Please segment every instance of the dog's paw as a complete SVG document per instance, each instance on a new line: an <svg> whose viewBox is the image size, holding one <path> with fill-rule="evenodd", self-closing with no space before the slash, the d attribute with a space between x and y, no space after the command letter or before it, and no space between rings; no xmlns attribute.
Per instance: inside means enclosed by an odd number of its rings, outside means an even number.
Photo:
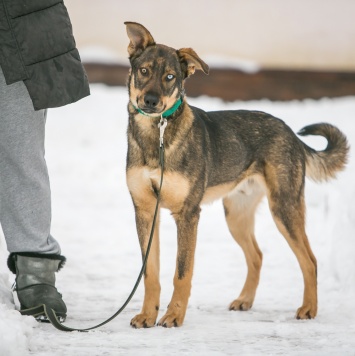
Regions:
<svg viewBox="0 0 355 356"><path fill-rule="evenodd" d="M162 326L168 328L174 327L178 327L182 325L183 323L183 318L182 318L178 315L174 313L171 313L167 312L159 321L157 324L158 326Z"/></svg>
<svg viewBox="0 0 355 356"><path fill-rule="evenodd" d="M162 326L168 328L181 326L183 323L186 311L186 308L184 308L179 304L181 303L175 303L173 307L169 306L167 311L165 315L161 318L157 324L158 326Z"/></svg>
<svg viewBox="0 0 355 356"><path fill-rule="evenodd" d="M240 299L236 299L230 304L229 309L229 310L238 311L246 311L252 308L253 301Z"/></svg>
<svg viewBox="0 0 355 356"><path fill-rule="evenodd" d="M130 324L133 328L149 328L155 326L156 320L156 316L152 317L145 313L144 313L136 315L131 321Z"/></svg>
<svg viewBox="0 0 355 356"><path fill-rule="evenodd" d="M314 319L317 313L317 307L314 307L310 304L306 304L308 305L304 305L298 309L296 315L296 319L302 320L307 319Z"/></svg>

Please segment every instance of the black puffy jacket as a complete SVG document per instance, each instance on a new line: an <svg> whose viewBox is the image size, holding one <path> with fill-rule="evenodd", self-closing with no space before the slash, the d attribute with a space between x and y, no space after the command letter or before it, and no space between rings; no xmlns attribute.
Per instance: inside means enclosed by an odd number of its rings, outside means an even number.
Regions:
<svg viewBox="0 0 355 356"><path fill-rule="evenodd" d="M24 81L36 110L61 106L74 102L90 94L86 73L81 63L72 32L72 26L64 2L57 0L0 0L0 62L6 81L8 85L18 81Z"/></svg>

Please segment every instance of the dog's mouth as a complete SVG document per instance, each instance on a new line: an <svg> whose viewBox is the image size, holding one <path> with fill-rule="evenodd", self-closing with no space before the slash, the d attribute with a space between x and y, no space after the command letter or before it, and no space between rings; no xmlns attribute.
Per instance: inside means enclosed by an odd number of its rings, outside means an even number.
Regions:
<svg viewBox="0 0 355 356"><path fill-rule="evenodd" d="M153 108L144 106L140 107L138 105L138 111L150 116L154 116L158 117L164 112L165 108L165 106L162 108Z"/></svg>
<svg viewBox="0 0 355 356"><path fill-rule="evenodd" d="M162 113L162 111L157 109L146 107L144 107L140 109L142 110L142 111L149 114L158 114Z"/></svg>

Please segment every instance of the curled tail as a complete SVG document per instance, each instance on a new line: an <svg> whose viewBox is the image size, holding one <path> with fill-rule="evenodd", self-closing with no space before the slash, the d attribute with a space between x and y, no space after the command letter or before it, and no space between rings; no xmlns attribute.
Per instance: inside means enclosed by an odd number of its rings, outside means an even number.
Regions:
<svg viewBox="0 0 355 356"><path fill-rule="evenodd" d="M327 138L328 144L324 151L317 151L304 144L306 155L306 176L315 181L324 181L336 177L336 173L344 169L348 159L349 148L350 149L346 136L337 128L331 124L321 123L307 126L302 129L297 134L302 136L313 135L319 135Z"/></svg>

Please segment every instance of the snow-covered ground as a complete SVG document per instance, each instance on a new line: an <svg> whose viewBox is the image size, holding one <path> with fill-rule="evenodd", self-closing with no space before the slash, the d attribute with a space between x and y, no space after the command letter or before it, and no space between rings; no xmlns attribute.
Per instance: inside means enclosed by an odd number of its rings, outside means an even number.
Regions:
<svg viewBox="0 0 355 356"><path fill-rule="evenodd" d="M45 356L73 355L77 356L108 355L355 355L355 208L355 160L352 153L347 170L339 175L338 180L318 185L307 180L306 193L308 235L318 263L319 313L315 320L299 321L294 319L296 309L301 305L303 290L301 271L293 254L275 227L264 201L258 211L256 235L264 255L261 279L253 309L248 312L229 312L227 306L239 293L245 278L246 268L243 254L228 233L220 201L204 207L200 223L192 292L185 322L181 328L166 329L161 327L138 330L129 327L130 319L140 310L143 294L142 284L124 312L106 326L88 333L66 333L58 331L48 324L37 323L30 317L23 317L16 311L9 290L14 277L9 274L5 265L7 254L2 235L0 246L0 355L9 356L38 355ZM126 106L128 99L126 89L93 85L91 96L75 104L49 112L47 124L47 160L50 173L53 198L53 218L52 233L61 243L63 253L67 258L67 265L57 276L57 284L65 299L69 312L66 325L81 328L93 326L113 314L126 299L140 270L141 256L135 229L134 213L125 182L126 128L127 121ZM283 119L296 131L308 124L323 121L333 123L346 133L351 145L355 146L355 97L297 102L275 103L264 101L225 103L217 99L203 98L190 99L190 103L208 110L238 108L263 110ZM162 291L160 317L164 312L172 292L172 281L175 263L176 240L174 223L168 212L164 212L161 221L161 273ZM325 140L307 138L307 143L320 150L325 146Z"/></svg>

